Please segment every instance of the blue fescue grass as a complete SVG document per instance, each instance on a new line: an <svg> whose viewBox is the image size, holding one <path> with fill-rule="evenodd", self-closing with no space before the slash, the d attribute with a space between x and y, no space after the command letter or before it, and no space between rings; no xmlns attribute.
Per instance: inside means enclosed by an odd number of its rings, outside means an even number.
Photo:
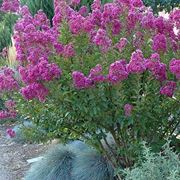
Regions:
<svg viewBox="0 0 180 180"><path fill-rule="evenodd" d="M80 141L74 141L66 145L57 145L46 154L45 154L43 159L33 164L31 168L27 173L25 180L111 180L113 179L113 175L114 173L112 168L103 156L97 153L96 151Z"/></svg>
<svg viewBox="0 0 180 180"><path fill-rule="evenodd" d="M88 150L85 152L80 152L77 156L73 162L73 171L72 173L74 180L111 180L113 179L113 175L114 173L112 168L104 157L96 152L95 150Z"/></svg>
<svg viewBox="0 0 180 180"><path fill-rule="evenodd" d="M25 180L73 180L71 175L72 169L72 163L75 157L75 153L72 152L72 150L70 150L68 146L58 145L52 149L46 154L44 155L43 159L33 164L31 168L28 172L25 178Z"/></svg>

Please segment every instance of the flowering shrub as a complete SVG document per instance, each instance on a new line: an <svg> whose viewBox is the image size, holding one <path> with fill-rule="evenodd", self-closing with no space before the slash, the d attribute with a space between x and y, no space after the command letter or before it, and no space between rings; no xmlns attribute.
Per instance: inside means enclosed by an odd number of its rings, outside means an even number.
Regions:
<svg viewBox="0 0 180 180"><path fill-rule="evenodd" d="M55 15L53 18L53 27L50 27L50 22L41 10L33 17L30 13L27 7L20 8L21 19L16 23L14 33L15 45L17 53L19 80L20 89L14 92L18 111L23 115L31 119L48 132L50 138L58 137L64 142L74 139L83 139L92 145L106 156L112 164L114 168L121 166L128 167L133 164L140 149L140 143L143 139L155 148L168 136L172 137L175 130L179 123L179 106L180 100L179 81L179 32L174 32L178 19L172 17L174 13L171 13L171 18L155 17L150 9L145 7L141 0L134 0L128 1L120 0L102 5L99 0L95 0L92 6L92 13L86 14L74 10L63 1L56 1ZM113 141L113 146L106 139L107 134L111 134ZM104 148L102 141L103 140L108 148ZM73 3L78 3L78 1L73 1Z"/></svg>

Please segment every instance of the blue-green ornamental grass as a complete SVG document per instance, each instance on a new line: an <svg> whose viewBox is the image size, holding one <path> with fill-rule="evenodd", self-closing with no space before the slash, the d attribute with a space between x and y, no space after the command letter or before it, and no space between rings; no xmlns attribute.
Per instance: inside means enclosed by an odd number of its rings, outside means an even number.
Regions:
<svg viewBox="0 0 180 180"><path fill-rule="evenodd" d="M33 164L31 168L27 173L25 180L112 180L114 177L114 173L113 169L106 159L96 151L80 141L74 141L66 145L57 145L44 155L43 159Z"/></svg>
<svg viewBox="0 0 180 180"><path fill-rule="evenodd" d="M32 165L31 169L28 172L25 178L25 180L62 180L73 180L71 175L72 169L72 163L75 157L75 153L74 153L66 146L61 145L57 145L57 147L55 147L44 156L43 159Z"/></svg>

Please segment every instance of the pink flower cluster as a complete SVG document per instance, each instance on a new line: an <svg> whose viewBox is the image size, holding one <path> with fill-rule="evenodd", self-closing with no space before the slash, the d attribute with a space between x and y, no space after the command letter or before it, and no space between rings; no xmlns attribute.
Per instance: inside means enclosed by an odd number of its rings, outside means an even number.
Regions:
<svg viewBox="0 0 180 180"><path fill-rule="evenodd" d="M142 0L130 0L132 6L133 5L135 7L142 7L143 5L143 4Z"/></svg>
<svg viewBox="0 0 180 180"><path fill-rule="evenodd" d="M160 90L160 94L170 97L172 97L176 88L176 82L172 81L167 81L169 82L165 82L167 83L163 85L165 86L162 86Z"/></svg>
<svg viewBox="0 0 180 180"><path fill-rule="evenodd" d="M141 21L141 25L143 28L148 30L149 29L153 29L154 28L154 24L155 18L153 14L153 12L149 12L143 16Z"/></svg>
<svg viewBox="0 0 180 180"><path fill-rule="evenodd" d="M35 98L42 102L44 102L46 97L47 96L49 91L48 90L44 85L40 83L35 82L33 83L29 84L31 85L27 85L27 86L22 88L21 91L22 94L25 99L30 100L34 99Z"/></svg>
<svg viewBox="0 0 180 180"><path fill-rule="evenodd" d="M180 27L180 9L176 9L170 13L170 18L179 30Z"/></svg>
<svg viewBox="0 0 180 180"><path fill-rule="evenodd" d="M73 57L76 53L72 44L71 43L66 45L65 45L63 49L63 55L65 58L69 58Z"/></svg>
<svg viewBox="0 0 180 180"><path fill-rule="evenodd" d="M59 78L61 74L61 71L57 65L53 63L48 63L48 61L43 58L40 59L42 59L39 63L35 65L31 65L31 64L26 67L21 66L20 68L19 66L19 72L21 76L23 82L27 84L29 84L35 82L46 81L50 81L54 79Z"/></svg>
<svg viewBox="0 0 180 180"><path fill-rule="evenodd" d="M180 79L180 59L174 59L176 58L172 59L170 62L170 66L169 64L170 68L171 73L175 74L177 79Z"/></svg>
<svg viewBox="0 0 180 180"><path fill-rule="evenodd" d="M103 75L102 74L102 70L103 70L101 65L99 64L98 64L93 68L91 69L88 77L93 83L98 83L106 81L106 77Z"/></svg>
<svg viewBox="0 0 180 180"><path fill-rule="evenodd" d="M108 79L103 75L102 74L102 66L99 64L98 64L93 68L91 69L89 74L87 78L82 72L76 71L73 72L72 75L74 86L78 89L83 89L92 87L96 84L99 83L104 82Z"/></svg>
<svg viewBox="0 0 180 180"><path fill-rule="evenodd" d="M50 27L50 23L45 14L41 11L39 11L33 18L31 15L27 7L25 6L21 8L21 12L22 18L16 23L15 28L14 41L15 39L15 45L17 53L17 59L21 62L28 61L29 63L36 64L39 60L41 57L48 58L51 53L52 53L53 45L56 41L57 37L58 37L56 32L51 28Z"/></svg>
<svg viewBox="0 0 180 180"><path fill-rule="evenodd" d="M60 69L57 64L48 62L49 57L56 52L60 52L60 51L64 52L68 57L72 55L73 51L71 45L63 47L58 41L58 32L56 28L50 28L50 22L46 16L41 10L33 17L26 6L21 8L21 14L22 18L16 23L15 28L15 33L14 37L17 54L17 58L20 64L18 71L21 77L22 82L27 86L21 88L21 92L24 98L28 100L35 98L43 102L48 94L48 90L43 83L54 80L60 77L62 73Z"/></svg>
<svg viewBox="0 0 180 180"><path fill-rule="evenodd" d="M174 33L174 28L178 23L179 11L174 11L171 15L169 20L162 17L155 17L150 9L144 7L141 0L119 0L102 5L100 0L94 0L91 13L87 13L87 7L83 7L78 11L74 10L72 6L67 5L66 1L55 0L55 14L53 20L53 27L51 27L49 21L44 13L40 11L33 17L26 6L20 8L20 14L22 18L18 20L15 26L15 33L14 37L17 54L17 58L20 64L19 73L24 86L21 90L22 95L29 100L35 98L43 102L48 94L48 90L45 85L49 81L55 80L60 77L62 73L59 67L55 64L48 61L51 55L56 55L61 56L65 59L72 58L79 54L75 51L76 47L75 41L69 40L65 43L59 41L60 30L64 22L69 26L72 39L84 32L89 38L89 43L92 47L97 46L102 51L99 53L108 53L112 50L119 54L123 54L127 44L132 44L132 51L134 51L131 56L130 61L120 60L116 61L109 66L109 71L107 75L103 75L103 69L99 64L92 68L87 76L79 71L74 71L72 74L74 85L77 89L81 89L93 87L98 83L102 83L106 82L115 84L127 79L130 74L144 73L148 69L163 85L167 79L167 69L165 64L161 62L158 54L167 53L171 46L176 53L179 48L178 41L179 35ZM146 61L142 52L147 44L144 39L148 37L152 45L152 49L155 53ZM179 60L172 60L170 64L170 70L179 80ZM78 5L81 0L72 0L71 5ZM3 87L0 80L0 90ZM121 32L123 36L120 36Z"/></svg>
<svg viewBox="0 0 180 180"><path fill-rule="evenodd" d="M125 104L124 107L125 116L128 117L130 117L132 113L133 107L134 109L133 105L129 104Z"/></svg>
<svg viewBox="0 0 180 180"><path fill-rule="evenodd" d="M117 44L115 44L115 47L121 52L122 52L128 43L128 40L125 38L121 38Z"/></svg>
<svg viewBox="0 0 180 180"><path fill-rule="evenodd" d="M80 2L80 0L71 0L71 4L75 6L77 6Z"/></svg>
<svg viewBox="0 0 180 180"><path fill-rule="evenodd" d="M82 89L91 87L93 85L92 81L81 72L77 71L74 71L72 74L73 81L74 85L77 89Z"/></svg>
<svg viewBox="0 0 180 180"><path fill-rule="evenodd" d="M115 83L122 82L120 81L124 80L128 78L128 72L126 68L126 61L124 60L121 60L117 61L111 64L109 70L108 78L110 82L114 84Z"/></svg>
<svg viewBox="0 0 180 180"><path fill-rule="evenodd" d="M96 34L94 38L94 43L98 46L104 51L106 51L110 48L112 43L111 39L107 36L106 31L102 29L99 29Z"/></svg>
<svg viewBox="0 0 180 180"><path fill-rule="evenodd" d="M14 71L12 69L8 68L5 67L5 68L0 69L0 92L11 91L18 90L19 85L18 84L18 83L14 77Z"/></svg>
<svg viewBox="0 0 180 180"><path fill-rule="evenodd" d="M7 135L11 138L14 138L16 135L15 131L13 129L9 128L6 130Z"/></svg>
<svg viewBox="0 0 180 180"><path fill-rule="evenodd" d="M145 64L145 60L143 54L141 50L137 49L134 53L133 51L129 64L127 65L127 69L129 73L143 73L146 69Z"/></svg>
<svg viewBox="0 0 180 180"><path fill-rule="evenodd" d="M11 111L15 109L15 105L16 105L15 101L11 100L9 100L5 102L5 107L9 110Z"/></svg>
<svg viewBox="0 0 180 180"><path fill-rule="evenodd" d="M18 12L20 7L20 3L19 0L3 0L3 1L2 5L1 10L7 12Z"/></svg>
<svg viewBox="0 0 180 180"><path fill-rule="evenodd" d="M146 68L150 71L151 71L154 76L155 76L157 80L162 81L166 80L167 78L166 68L166 64L160 62L160 58L159 54L155 53L154 54L153 53L149 59L147 59L146 64Z"/></svg>
<svg viewBox="0 0 180 180"><path fill-rule="evenodd" d="M153 41L153 45L152 46L153 50L160 53L161 52L166 52L167 48L167 44L166 37L164 34L158 34L154 36Z"/></svg>
<svg viewBox="0 0 180 180"><path fill-rule="evenodd" d="M17 114L16 111L11 111L1 110L0 113L0 120L11 119L12 119L16 118Z"/></svg>

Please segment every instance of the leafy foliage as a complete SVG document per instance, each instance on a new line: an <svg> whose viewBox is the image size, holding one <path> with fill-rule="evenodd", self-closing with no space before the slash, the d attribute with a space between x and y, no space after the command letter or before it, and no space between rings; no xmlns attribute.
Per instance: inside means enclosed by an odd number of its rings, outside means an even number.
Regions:
<svg viewBox="0 0 180 180"><path fill-rule="evenodd" d="M16 135L13 139L14 142L15 140L15 142L24 144L25 143L34 143L45 142L49 139L48 138L46 134L46 131L41 129L38 127L37 127L29 121L23 119L22 122L23 120L22 124L20 124L16 125L13 129L15 131ZM20 121L19 119L18 122Z"/></svg>
<svg viewBox="0 0 180 180"><path fill-rule="evenodd" d="M2 13L1 16L2 18L0 22L0 53L3 49L4 48L10 45L11 43L11 37L13 29L13 26L17 19L17 16L15 15Z"/></svg>
<svg viewBox="0 0 180 180"><path fill-rule="evenodd" d="M21 0L21 3L26 5L30 8L29 9L34 16L38 11L39 10L41 9L46 14L49 19L53 19L52 18L54 15L54 7L53 0Z"/></svg>
<svg viewBox="0 0 180 180"><path fill-rule="evenodd" d="M17 18L17 16L15 14L7 13L0 11L0 52L6 47L10 45L11 43L11 37L13 30L14 23L16 22ZM0 0L0 8L2 4L2 2L3 0Z"/></svg>
<svg viewBox="0 0 180 180"><path fill-rule="evenodd" d="M170 147L168 142L164 147L163 151L160 153L156 154L151 151L151 149L144 145L143 148L143 155L144 156L140 157L140 161L139 164L138 164L131 169L128 169L124 171L126 175L125 178L125 180L135 180L133 179L142 180L147 180L145 179L152 180L176 180L180 179L180 162L178 154L176 154Z"/></svg>
<svg viewBox="0 0 180 180"><path fill-rule="evenodd" d="M178 7L176 8L180 7L180 1L178 0L143 0L143 1L146 6L150 6L156 14L160 11L166 10L164 11L166 12L170 12L173 8Z"/></svg>

